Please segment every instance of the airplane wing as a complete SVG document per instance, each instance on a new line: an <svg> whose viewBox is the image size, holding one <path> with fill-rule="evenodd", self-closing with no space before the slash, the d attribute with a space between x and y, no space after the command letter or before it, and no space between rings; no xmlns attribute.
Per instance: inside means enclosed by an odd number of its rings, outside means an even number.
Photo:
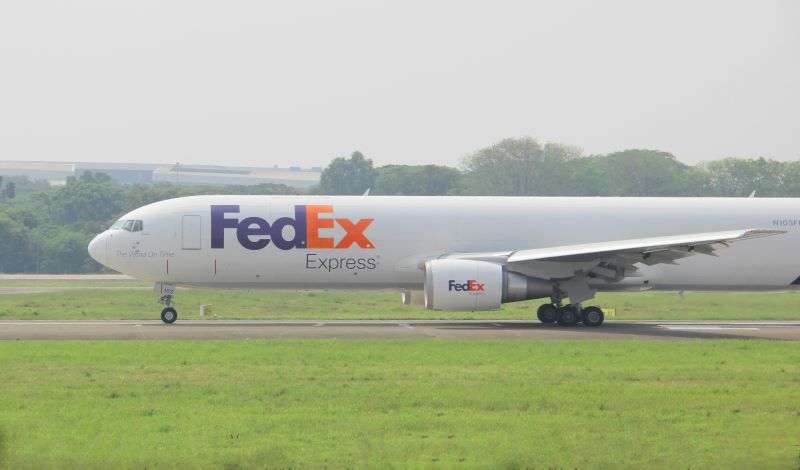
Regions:
<svg viewBox="0 0 800 470"><path fill-rule="evenodd" d="M698 254L716 256L716 251L738 241L781 234L786 231L762 229L742 229L736 230L656 237L560 246L501 252L445 254L442 258L469 259L502 263L509 270L533 277L557 281L577 292L588 294L588 278L613 283L627 277L637 277L637 265L675 264L676 260Z"/></svg>
<svg viewBox="0 0 800 470"><path fill-rule="evenodd" d="M539 260L585 260L608 255L621 255L649 265L672 261L687 256L698 253L713 255L715 250L726 247L731 243L737 241L785 233L785 231L774 230L744 229L740 230L626 240L515 251L511 253L507 260L508 263L514 263Z"/></svg>

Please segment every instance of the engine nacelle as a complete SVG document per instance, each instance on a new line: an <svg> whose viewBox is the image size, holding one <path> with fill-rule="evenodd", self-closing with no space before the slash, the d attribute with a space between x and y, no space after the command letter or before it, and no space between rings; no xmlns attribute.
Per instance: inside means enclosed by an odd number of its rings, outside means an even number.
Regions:
<svg viewBox="0 0 800 470"><path fill-rule="evenodd" d="M505 270L502 265L490 262L453 259L438 259L425 262L425 284L424 288L426 308L436 310L465 311L496 310L503 303L552 296L553 284L549 281L528 277Z"/></svg>

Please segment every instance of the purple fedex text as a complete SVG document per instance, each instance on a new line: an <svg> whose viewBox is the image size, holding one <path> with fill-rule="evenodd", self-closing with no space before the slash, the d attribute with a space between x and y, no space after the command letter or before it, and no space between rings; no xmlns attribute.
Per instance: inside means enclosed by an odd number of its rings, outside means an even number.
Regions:
<svg viewBox="0 0 800 470"><path fill-rule="evenodd" d="M234 218L226 218L226 213L236 214L240 212L240 205L211 205L211 248L224 248L224 229L235 229L238 241L245 248L251 250L260 250L267 246L271 240L276 247L282 250L288 250L294 248L306 248L306 239L307 227L305 206L295 206L295 217L282 217L275 220L272 224L260 217L248 217L241 220ZM290 225L293 229L292 239L284 239L283 229Z"/></svg>

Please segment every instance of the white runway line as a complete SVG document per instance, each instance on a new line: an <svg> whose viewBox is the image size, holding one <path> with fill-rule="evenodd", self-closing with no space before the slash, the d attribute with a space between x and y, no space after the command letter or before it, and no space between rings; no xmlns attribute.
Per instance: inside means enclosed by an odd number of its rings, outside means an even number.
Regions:
<svg viewBox="0 0 800 470"><path fill-rule="evenodd" d="M689 326L667 325L658 325L659 327L671 330L692 331L707 331L742 330L759 331L761 328L753 327L746 327L712 326Z"/></svg>
<svg viewBox="0 0 800 470"><path fill-rule="evenodd" d="M628 324L632 323L639 324L678 325L692 325L731 326L800 326L800 321L788 320L764 320L760 321L724 320L606 320L606 323L613 323Z"/></svg>

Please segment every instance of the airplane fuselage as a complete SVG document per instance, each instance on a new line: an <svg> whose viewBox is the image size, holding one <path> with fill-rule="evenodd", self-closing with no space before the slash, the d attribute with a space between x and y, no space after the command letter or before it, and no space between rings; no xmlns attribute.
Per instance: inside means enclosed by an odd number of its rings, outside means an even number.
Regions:
<svg viewBox="0 0 800 470"><path fill-rule="evenodd" d="M148 281L180 285L265 288L388 288L421 289L424 281L423 261L448 253L506 251L747 228L785 229L785 234L735 243L715 256L696 255L666 265L642 266L637 276L611 284L597 284L598 290L636 288L702 290L779 290L792 288L800 273L800 200L777 198L635 198L507 197L196 196L163 201L139 208L121 218L131 226L108 230L91 242L91 256L112 269Z"/></svg>

